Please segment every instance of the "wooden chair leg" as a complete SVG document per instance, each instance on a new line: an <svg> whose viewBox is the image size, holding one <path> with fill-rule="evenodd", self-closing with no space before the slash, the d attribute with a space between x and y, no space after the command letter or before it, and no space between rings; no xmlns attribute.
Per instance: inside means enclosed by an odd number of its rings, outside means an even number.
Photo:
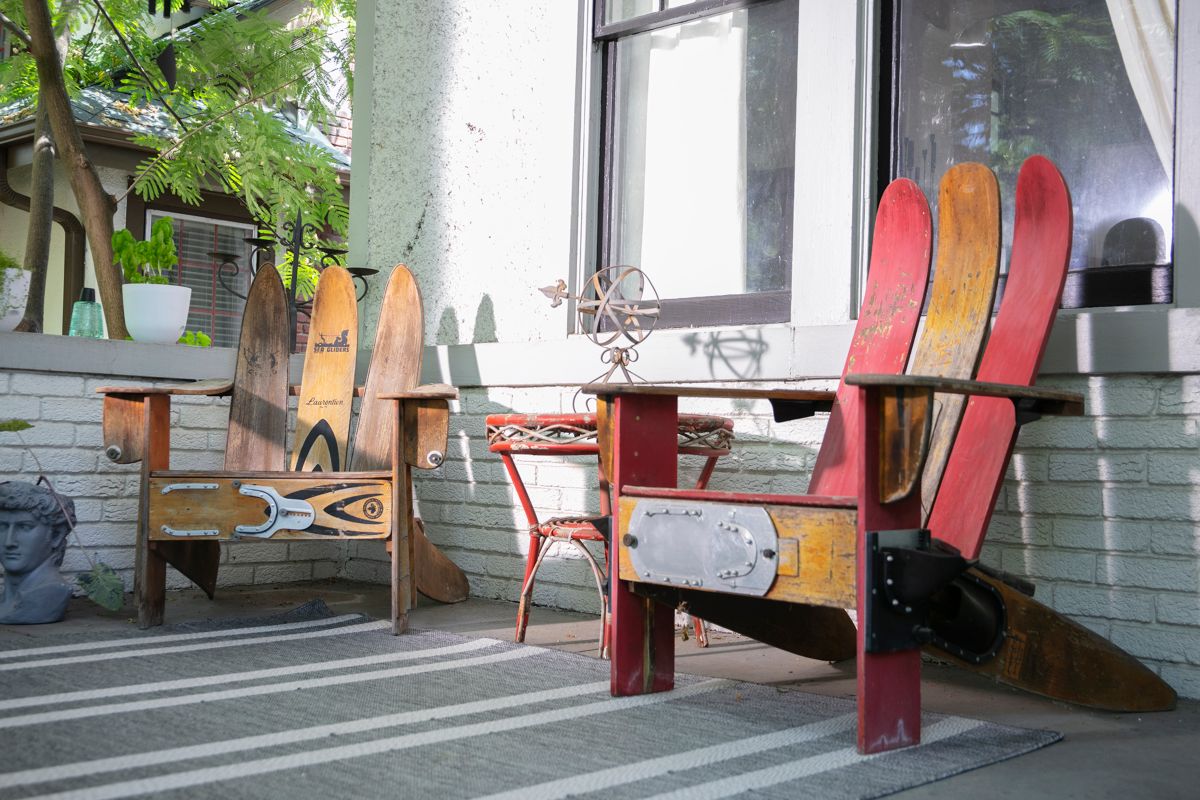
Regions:
<svg viewBox="0 0 1200 800"><path fill-rule="evenodd" d="M919 529L921 520L920 488L904 499L887 504L881 503L879 486L880 392L864 392L860 403L861 427L864 445L858 483L859 510L857 525L857 671L858 749L860 753L869 754L918 744L920 740L920 647L897 652L867 652L868 618L867 604L872 589L867 584L868 532Z"/></svg>
<svg viewBox="0 0 1200 800"><path fill-rule="evenodd" d="M612 546L609 565L611 632L611 692L615 697L670 690L673 686L674 660L674 608L634 594L627 583L619 579L618 548ZM619 506L620 489L626 485L675 487L677 480L677 413L675 397L628 396L615 398L610 416L613 472L612 480ZM622 532L617 527L612 536L619 538Z"/></svg>
<svg viewBox="0 0 1200 800"><path fill-rule="evenodd" d="M414 519L412 504L413 497L411 468L404 459L401 447L405 432L404 414L399 413L399 403L397 403L397 422L393 428L391 450L393 506L390 571L392 632L395 636L404 633L408 627L408 616L412 603L412 552L411 548Z"/></svg>
<svg viewBox="0 0 1200 800"><path fill-rule="evenodd" d="M136 532L137 547L136 551L134 596L138 614L138 626L143 629L161 625L164 618L167 561L149 540L149 476L151 471L169 468L169 395L147 395L143 402L142 426L145 450L141 468L138 521Z"/></svg>

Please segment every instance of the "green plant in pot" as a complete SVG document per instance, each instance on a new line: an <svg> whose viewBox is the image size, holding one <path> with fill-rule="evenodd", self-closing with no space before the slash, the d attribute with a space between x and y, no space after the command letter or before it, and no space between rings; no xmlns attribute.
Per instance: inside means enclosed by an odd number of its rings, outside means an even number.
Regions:
<svg viewBox="0 0 1200 800"><path fill-rule="evenodd" d="M191 288L170 283L166 272L178 263L172 220L168 216L154 221L148 239L139 241L126 229L116 231L112 238L114 261L121 266L126 283L122 287L126 326L134 340L140 342L169 344L177 342L185 330L190 303Z"/></svg>
<svg viewBox="0 0 1200 800"><path fill-rule="evenodd" d="M0 332L12 331L18 326L24 314L32 275L16 260L0 249Z"/></svg>

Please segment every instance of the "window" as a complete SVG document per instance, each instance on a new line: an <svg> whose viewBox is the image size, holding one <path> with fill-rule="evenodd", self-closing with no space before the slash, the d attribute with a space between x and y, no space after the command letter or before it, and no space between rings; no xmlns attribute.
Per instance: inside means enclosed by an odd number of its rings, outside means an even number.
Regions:
<svg viewBox="0 0 1200 800"><path fill-rule="evenodd" d="M1072 259L1063 305L1067 307L1169 303L1172 299L1171 273L1174 189L1175 3L1132 0L897 0L893 15L893 93L888 175L914 178L935 204L938 182L948 166L965 161L985 162L997 173L1005 206L1004 247L1010 243L1016 173L1025 157L1039 152L1058 163L1071 191L1076 215Z"/></svg>
<svg viewBox="0 0 1200 800"><path fill-rule="evenodd" d="M599 222L596 268L626 263L644 269L663 301L661 327L777 322L790 320L796 113L798 7L796 0L597 0L593 40L600 52L602 81Z"/></svg>
<svg viewBox="0 0 1200 800"><path fill-rule="evenodd" d="M210 335L214 346L236 347L239 340L241 320L249 287L251 246L245 239L256 235L253 225L152 209L146 212L146 230L159 218L169 216L173 221L179 262L170 277L171 282L192 288L191 305L187 326L188 331L200 330ZM227 266L223 275L219 272L224 261L235 263L241 268L235 273Z"/></svg>

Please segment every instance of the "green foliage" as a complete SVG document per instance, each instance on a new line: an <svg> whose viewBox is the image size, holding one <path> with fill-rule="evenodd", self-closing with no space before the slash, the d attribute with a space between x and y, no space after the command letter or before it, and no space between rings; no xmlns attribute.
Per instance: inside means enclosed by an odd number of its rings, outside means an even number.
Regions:
<svg viewBox="0 0 1200 800"><path fill-rule="evenodd" d="M95 564L91 571L78 575L77 580L79 585L90 599L107 610L114 611L120 610L124 603L124 583L118 574L107 564L101 562Z"/></svg>
<svg viewBox="0 0 1200 800"><path fill-rule="evenodd" d="M197 347L211 347L212 343L211 337L203 331L197 330L195 331L185 331L178 341L178 343Z"/></svg>
<svg viewBox="0 0 1200 800"><path fill-rule="evenodd" d="M307 300L313 297L320 279L320 272L314 265L310 258L302 254L296 270L297 285L296 290L296 297L301 300ZM293 262L292 252L288 250L283 261L276 266L286 290L291 288L292 261Z"/></svg>
<svg viewBox="0 0 1200 800"><path fill-rule="evenodd" d="M23 269L23 265L15 259L2 250L0 250L0 273L10 270L16 270Z"/></svg>
<svg viewBox="0 0 1200 800"><path fill-rule="evenodd" d="M16 419L0 420L0 432L18 432L32 428L33 425L24 420Z"/></svg>
<svg viewBox="0 0 1200 800"><path fill-rule="evenodd" d="M64 70L69 95L91 85L120 90L130 96L124 112L171 121L168 133L138 136L137 143L157 151L140 165L133 190L149 201L170 191L189 203L200 204L203 190L216 185L242 198L252 215L271 226L302 211L307 220L322 220L343 237L348 231L348 212L337 164L325 148L291 136L283 110L291 109L295 127L329 122L335 109L350 98L344 88L352 85L355 0L309 0L309 10L290 22L273 21L264 11L242 12L235 0L209 0L215 12L173 32L172 38L155 38L157 21L148 14L146 0L104 0L103 5L114 23L110 25L89 1L49 3L55 24L71 32ZM37 75L30 55L23 53L0 63L0 123L7 121L6 104L37 96ZM176 53L177 82L171 89L154 59L172 42ZM23 0L0 0L0 9L19 25L23 25ZM15 116L32 114L32 104L26 102ZM137 60L131 60L113 26Z"/></svg>
<svg viewBox="0 0 1200 800"><path fill-rule="evenodd" d="M114 263L120 263L126 282L133 283L167 284L169 280L163 273L178 263L172 220L168 217L161 217L152 224L150 239L138 242L127 228L115 231L112 237Z"/></svg>

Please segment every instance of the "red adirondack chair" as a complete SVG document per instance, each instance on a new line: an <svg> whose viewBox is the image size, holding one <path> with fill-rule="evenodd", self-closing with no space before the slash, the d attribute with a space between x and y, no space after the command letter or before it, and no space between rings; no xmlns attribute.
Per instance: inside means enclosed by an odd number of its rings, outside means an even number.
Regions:
<svg viewBox="0 0 1200 800"><path fill-rule="evenodd" d="M995 383L952 377L970 348L957 348L954 359L931 358L924 339L912 365L942 364L930 375L903 375L912 333L906 334L914 291L896 298L880 289L894 282L893 270L929 239L916 217L895 219L893 203L909 186L899 181L885 193L877 221L866 300L808 495L761 496L676 490L670 426L678 396L735 396L771 399L778 416L798 416L833 399L821 392L690 389L681 387L587 387L603 398L612 445L612 480L618 499L613 594L613 693L623 695L668 689L673 681L669 609L682 598L699 614L722 623L765 615L774 630L805 626L836 640L845 637L844 608L858 608L857 654L860 751L869 754L918 742L920 647L932 639L932 600L962 574L977 551L1019 425L1043 414L1082 414L1079 394L1030 388L1061 293L1070 247L1071 207L1065 184L1050 161L1036 156L1024 165L1018 183L1013 253L1006 292L978 377ZM985 266L995 256L991 205L962 199L987 187L975 169L970 193L943 185L939 245ZM963 293L945 281L965 279L972 270L944 270L941 256L932 296L952 309L936 327L948 336L978 313L979 302L957 304ZM971 395L961 430L944 400L947 395ZM923 528L922 490L933 495L929 528ZM944 457L931 458L922 484L927 452L938 452L938 436L947 443ZM976 283L972 299L992 298L985 279ZM928 348L946 347L948 339L932 337ZM734 609L724 620L713 610Z"/></svg>

